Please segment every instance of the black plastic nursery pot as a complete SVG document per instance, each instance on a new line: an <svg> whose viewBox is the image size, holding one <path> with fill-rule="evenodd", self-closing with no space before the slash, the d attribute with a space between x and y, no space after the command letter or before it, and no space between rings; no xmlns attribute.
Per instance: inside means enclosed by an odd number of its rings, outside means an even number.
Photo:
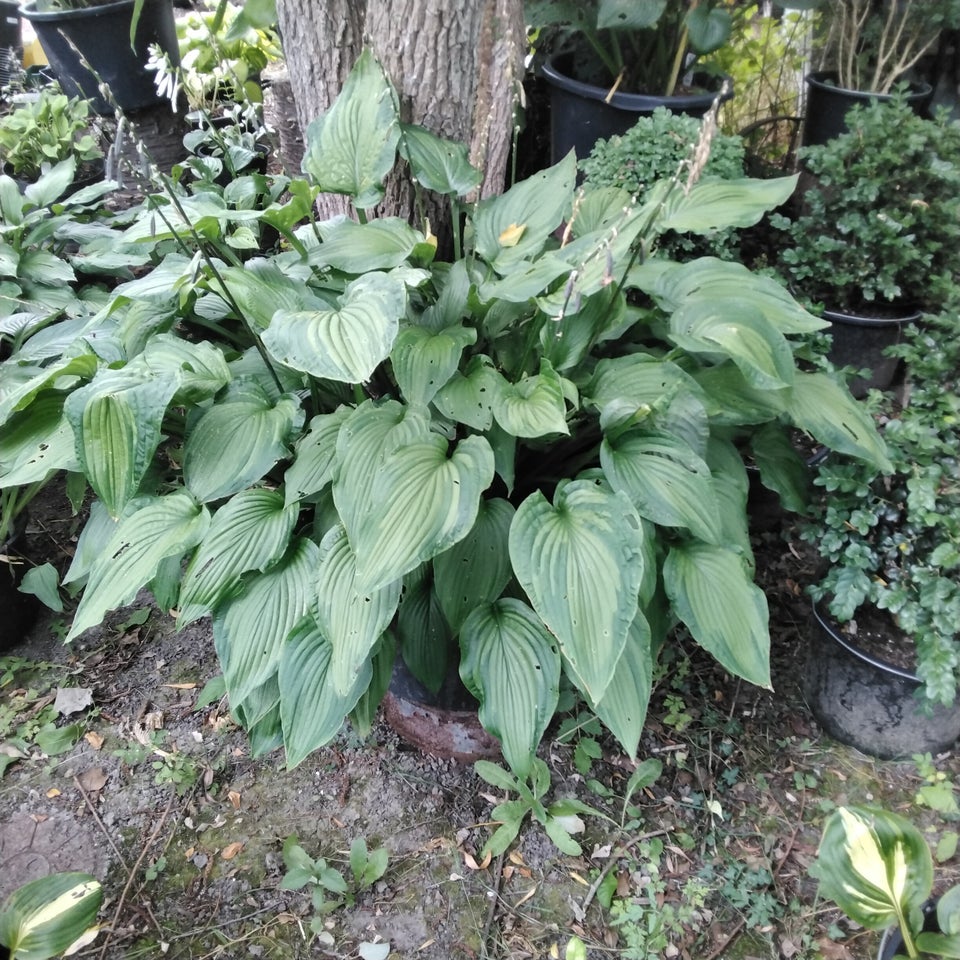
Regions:
<svg viewBox="0 0 960 960"><path fill-rule="evenodd" d="M551 162L556 163L574 149L579 159L587 158L597 140L625 133L642 116L652 114L657 107L665 107L675 113L703 117L718 95L724 78L703 78L706 92L665 96L616 92L607 101L609 89L574 79L571 75L572 53L554 55L543 67L542 73L550 88L551 122ZM732 87L721 99L728 100L733 96Z"/></svg>
<svg viewBox="0 0 960 960"><path fill-rule="evenodd" d="M161 102L154 82L155 74L146 69L150 44L159 44L175 64L179 63L179 49L172 0L146 0L140 13L133 48L130 42L130 27L135 4L134 0L127 0L70 10L37 11L36 0L29 0L21 8L21 15L32 24L50 63L66 94L93 100L93 109L101 115L113 113L113 107L100 92L98 77L107 85L118 106L125 111L145 108Z"/></svg>
<svg viewBox="0 0 960 960"><path fill-rule="evenodd" d="M848 385L854 397L861 398L872 388L884 390L895 384L901 365L900 358L885 356L886 349L899 343L906 327L919 321L922 314L913 312L900 317L871 317L830 310L824 310L823 318L831 323L830 335L833 340L827 357L838 367L851 366L872 371L868 377L853 377Z"/></svg>
<svg viewBox="0 0 960 960"><path fill-rule="evenodd" d="M889 927L884 932L878 951L878 960L893 960L898 954L902 954L904 945L903 938L899 927ZM936 909L937 905L937 900L931 900L923 905L924 920L923 932L936 933L941 932L937 919Z"/></svg>
<svg viewBox="0 0 960 960"><path fill-rule="evenodd" d="M809 74L805 77L807 88L807 96L801 146L821 145L847 131L846 114L856 104L864 105L876 101L888 101L892 96L846 89L837 84L837 73L832 71L822 71ZM907 96L907 101L915 112L922 115L927 113L932 102L933 88L927 83L909 84L910 91Z"/></svg>
<svg viewBox="0 0 960 960"><path fill-rule="evenodd" d="M924 712L916 695L922 683L915 675L868 654L846 636L824 610L814 604L811 637L805 674L805 691L809 707L824 731L835 739L881 759L905 758L917 753L937 753L950 749L960 735L960 702L948 707L937 704L929 714Z"/></svg>
<svg viewBox="0 0 960 960"><path fill-rule="evenodd" d="M9 650L23 640L36 621L41 609L41 603L35 596L20 592L18 588L28 567L18 550L21 538L22 530L18 529L14 536L5 543L0 544L0 652Z"/></svg>

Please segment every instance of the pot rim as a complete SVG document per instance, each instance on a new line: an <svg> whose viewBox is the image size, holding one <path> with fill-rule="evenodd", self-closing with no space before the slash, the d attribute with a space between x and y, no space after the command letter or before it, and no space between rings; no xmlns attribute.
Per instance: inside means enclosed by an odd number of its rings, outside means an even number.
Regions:
<svg viewBox="0 0 960 960"><path fill-rule="evenodd" d="M876 98L884 98L889 99L892 95L843 87L835 82L827 82L838 78L839 72L835 70L824 70L808 72L804 77L804 81L809 85L830 91L835 91L856 100L869 101ZM933 94L933 88L929 83L908 81L908 99L921 99Z"/></svg>
<svg viewBox="0 0 960 960"><path fill-rule="evenodd" d="M825 613L821 612L818 602L814 600L812 604L813 614L817 622L830 638L840 645L849 653L858 659L881 671L911 682L920 685L922 681L914 674L902 668L895 666L880 658L870 655L847 639L837 628L839 624Z"/></svg>
<svg viewBox="0 0 960 960"><path fill-rule="evenodd" d="M899 327L911 323L916 323L922 319L923 313L915 310L899 316L885 317L867 315L847 312L846 310L837 310L827 308L823 310L823 318L853 326L874 327L881 327L888 326Z"/></svg>
<svg viewBox="0 0 960 960"><path fill-rule="evenodd" d="M44 11L35 10L37 0L25 0L19 7L20 14L26 19L33 22L58 22L64 20L73 20L94 18L106 14L132 9L136 0L113 0L113 2L75 9L68 9Z"/></svg>
<svg viewBox="0 0 960 960"><path fill-rule="evenodd" d="M558 64L573 55L570 50L552 55L542 67L542 72L547 82L554 86L589 100L595 100L618 109L634 112L651 112L655 107L669 103L673 109L682 109L711 103L718 95L720 89L699 94L677 94L669 96L645 93L616 92L608 99L609 88L597 86L573 78L559 68ZM730 90L721 98L724 103L734 96L731 82ZM724 80L732 79L725 76L716 79L721 87ZM700 72L699 76L708 76Z"/></svg>

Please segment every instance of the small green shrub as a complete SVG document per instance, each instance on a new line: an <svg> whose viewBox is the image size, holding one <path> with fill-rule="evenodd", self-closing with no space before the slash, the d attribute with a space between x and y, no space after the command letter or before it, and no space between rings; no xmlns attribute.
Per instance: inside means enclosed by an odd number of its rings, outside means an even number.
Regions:
<svg viewBox="0 0 960 960"><path fill-rule="evenodd" d="M652 115L643 117L625 134L598 141L590 155L581 165L588 187L620 187L635 195L642 203L656 182L671 178L690 157L700 134L700 122L697 118L673 113L660 106ZM668 230L659 238L659 251L671 259L686 260L709 255L731 260L737 251L739 233L733 229L719 229L703 237ZM744 146L738 137L718 133L711 142L710 155L703 172L704 178L737 179L744 177Z"/></svg>

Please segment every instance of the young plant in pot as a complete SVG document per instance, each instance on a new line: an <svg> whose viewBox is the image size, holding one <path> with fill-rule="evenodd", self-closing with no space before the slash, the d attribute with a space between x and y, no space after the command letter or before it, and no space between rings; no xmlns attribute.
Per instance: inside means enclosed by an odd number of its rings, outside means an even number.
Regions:
<svg viewBox="0 0 960 960"><path fill-rule="evenodd" d="M889 99L898 84L903 85L905 99L916 112L925 113L934 93L928 83L906 84L910 71L937 42L942 30L960 25L960 4L953 0L821 0L817 4L821 39L817 69L806 77L808 91L803 138L803 145L823 144L848 129L847 113L855 106Z"/></svg>
<svg viewBox="0 0 960 960"><path fill-rule="evenodd" d="M908 360L910 374L906 398L899 409L889 400L879 409L893 471L879 472L833 455L821 466L815 484L825 492L802 536L816 545L827 567L824 576L811 591L816 602L816 624L807 681L809 703L828 734L881 757L947 749L960 734L960 708L956 701L957 678L960 673L960 473L957 454L960 437L960 312L955 304L911 330L897 352Z"/></svg>
<svg viewBox="0 0 960 960"><path fill-rule="evenodd" d="M572 148L581 160L587 156L596 140L625 132L639 116L663 105L676 112L703 116L721 91L725 77L709 74L699 59L722 47L730 38L733 20L719 0L663 2L659 0L591 0L585 3L572 3L567 0L530 0L525 5L526 23L538 31L537 49L548 54L541 70L551 89L552 160L557 161ZM728 90L721 95L727 99L733 92Z"/></svg>
<svg viewBox="0 0 960 960"><path fill-rule="evenodd" d="M819 881L820 895L833 901L854 922L868 929L885 931L877 955L879 960L918 960L922 958L960 958L960 886L952 887L933 900L934 877L933 860L925 838L916 826L901 816L880 808L849 805L835 810L826 822L816 861L810 871Z"/></svg>
<svg viewBox="0 0 960 960"><path fill-rule="evenodd" d="M479 702L479 717L539 810L545 771L535 753L557 706L562 671L632 756L638 748L656 653L678 621L732 673L769 685L769 641L765 599L754 583L745 508L747 481L731 432L794 425L832 446L887 467L883 445L857 403L827 375L800 370L793 349L820 323L771 280L711 257L681 264L639 256L654 232L746 225L790 194L794 180L664 185L642 204L618 189L577 194L574 156L469 209L451 262L436 262L437 240L400 219L374 217L386 177L402 154L421 187L447 196L455 209L480 180L463 147L401 122L395 90L371 54L365 52L330 110L310 126L304 166L314 183L285 182L289 200L243 211L283 230L289 249L240 263L226 242L215 254L206 245L222 206L212 194L166 212L167 229L193 211L185 232L202 245L194 258L178 247L149 275L122 286L99 318L116 348L66 382L74 342L62 356L20 371L11 406L56 388L82 469L97 496L67 579L85 588L69 636L74 639L148 583L183 625L209 614L232 709L259 753L283 744L291 767L337 735L348 714L365 728L389 681L397 645L409 670L434 691L453 669ZM351 196L357 216L292 228L321 190ZM136 224L145 243L158 238L152 223ZM130 315L155 325L149 338Z"/></svg>
<svg viewBox="0 0 960 960"><path fill-rule="evenodd" d="M73 158L76 165L76 182L80 184L98 179L103 170L103 154L91 130L88 101L69 97L52 87L43 87L34 99L28 99L0 119L0 157L3 163L3 171L24 185L35 182L42 174L61 161Z"/></svg>
<svg viewBox="0 0 960 960"><path fill-rule="evenodd" d="M775 215L771 221L785 231L778 268L795 294L808 303L825 305L825 317L833 323L830 358L837 367L851 365L872 370L871 376L853 381L854 394L863 395L869 387L886 388L893 382L898 364L883 351L900 339L906 326L916 322L918 310L939 310L960 269L960 127L941 114L931 121L917 116L899 96L889 102L857 107L849 114L850 130L824 145L802 149L802 160L817 180L802 196L802 212L792 220Z"/></svg>

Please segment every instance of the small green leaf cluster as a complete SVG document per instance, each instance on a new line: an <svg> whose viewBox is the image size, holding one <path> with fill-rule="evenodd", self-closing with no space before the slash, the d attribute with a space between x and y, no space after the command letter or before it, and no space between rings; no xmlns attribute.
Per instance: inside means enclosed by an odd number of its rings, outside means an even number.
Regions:
<svg viewBox="0 0 960 960"><path fill-rule="evenodd" d="M280 888L286 890L309 889L315 915L310 928L315 935L324 931L323 918L329 913L345 905L353 906L357 894L371 887L385 874L388 864L388 854L385 848L369 850L365 838L356 838L351 845L349 863L352 883L348 882L341 871L322 858L312 858L300 844L295 833L285 840L282 851L283 860L287 869L281 881Z"/></svg>
<svg viewBox="0 0 960 960"><path fill-rule="evenodd" d="M882 316L890 309L941 309L960 270L960 126L941 113L934 119L920 118L899 95L891 101L855 107L847 116L849 131L823 145L804 148L800 157L817 182L803 196L803 212L792 221L776 216L772 221L787 232L778 268L797 295L839 311Z"/></svg>
<svg viewBox="0 0 960 960"><path fill-rule="evenodd" d="M907 360L911 387L902 409L886 409L883 432L894 469L885 473L833 456L823 464L814 483L825 491L802 534L832 566L811 592L816 599L826 599L829 612L844 624L866 603L891 612L904 635L916 647L917 675L924 681L926 697L947 704L953 702L960 663L960 442L960 350L960 312L953 306L910 330L896 352Z"/></svg>
<svg viewBox="0 0 960 960"><path fill-rule="evenodd" d="M36 99L24 102L0 119L0 154L5 170L24 180L35 181L45 170L71 157L80 165L101 158L103 154L89 130L90 119L88 102L79 98L69 98L54 88L44 87L39 92Z"/></svg>
<svg viewBox="0 0 960 960"><path fill-rule="evenodd" d="M816 861L811 868L812 875L819 880L821 895L834 901L845 914L861 926L874 930L897 927L902 940L901 954L913 960L922 956L945 958L960 958L960 886L952 887L938 898L936 906L937 932L927 930L925 909L933 889L933 859L923 834L907 819L884 809L861 806L838 807L830 816L825 825Z"/></svg>
<svg viewBox="0 0 960 960"><path fill-rule="evenodd" d="M620 187L642 201L657 181L670 179L678 174L685 179L691 155L700 135L700 122L697 118L673 113L660 106L651 115L642 117L623 135L597 141L590 155L580 166L588 187ZM734 260L738 245L738 231L719 228L700 237L667 230L657 240L658 253L670 259L680 261L708 255ZM735 180L744 177L744 146L740 137L717 133L711 141L710 154L703 172L704 178Z"/></svg>

